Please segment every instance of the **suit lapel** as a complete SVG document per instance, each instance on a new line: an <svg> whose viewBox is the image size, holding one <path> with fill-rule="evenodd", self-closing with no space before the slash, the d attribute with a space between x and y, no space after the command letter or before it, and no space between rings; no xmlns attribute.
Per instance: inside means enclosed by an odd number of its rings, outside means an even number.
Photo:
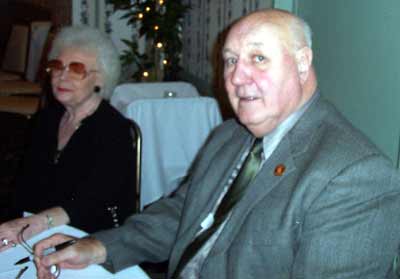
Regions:
<svg viewBox="0 0 400 279"><path fill-rule="evenodd" d="M256 205L266 196L270 193L270 191L279 185L283 179L292 172L296 170L293 160L289 144L289 140L286 138L281 141L279 146L264 165L253 181L249 186L245 194L240 201L235 207L228 221L234 223L234 226L226 225L215 244L211 252L210 256L215 253L216 254L223 252L231 243L240 229L247 216ZM283 176L278 176L274 175L275 169L278 164L283 164L286 168Z"/></svg>
<svg viewBox="0 0 400 279"><path fill-rule="evenodd" d="M209 177L211 179L202 179L196 186L191 194L191 198L187 200L191 205L186 206L185 217L192 222L183 222L186 226L182 230L178 237L182 243L188 243L193 239L195 234L200 230L200 225L201 223L211 211L215 205L234 169L238 163L242 155L251 143L252 137L247 131L240 127L233 135L231 139L218 150L207 171L205 177ZM220 179L215 179L216 177L220 177ZM225 162L231 162L228 164Z"/></svg>

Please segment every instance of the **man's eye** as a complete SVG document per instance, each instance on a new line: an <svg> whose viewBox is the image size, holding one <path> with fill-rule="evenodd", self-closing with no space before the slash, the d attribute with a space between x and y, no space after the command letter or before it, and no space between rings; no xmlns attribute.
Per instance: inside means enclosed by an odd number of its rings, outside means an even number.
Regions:
<svg viewBox="0 0 400 279"><path fill-rule="evenodd" d="M236 61L236 59L231 57L232 58L226 58L225 60L225 64L228 65L232 65L236 64L237 59Z"/></svg>
<svg viewBox="0 0 400 279"><path fill-rule="evenodd" d="M256 55L254 58L255 61L259 63L259 62L263 62L266 58L264 56L260 55Z"/></svg>

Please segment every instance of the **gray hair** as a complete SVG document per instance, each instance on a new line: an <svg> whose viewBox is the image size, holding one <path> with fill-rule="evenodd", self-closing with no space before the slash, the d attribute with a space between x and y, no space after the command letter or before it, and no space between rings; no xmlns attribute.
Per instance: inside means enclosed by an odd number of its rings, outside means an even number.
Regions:
<svg viewBox="0 0 400 279"><path fill-rule="evenodd" d="M97 29L87 26L71 26L62 28L55 38L48 56L48 60L57 58L64 48L75 48L90 52L95 54L100 74L102 74L104 81L103 87L99 93L101 97L108 99L112 93L119 80L121 70L121 66L119 58L119 53L109 37Z"/></svg>
<svg viewBox="0 0 400 279"><path fill-rule="evenodd" d="M290 23L290 27L295 41L294 43L296 49L300 48L305 45L304 44L310 48L312 48L312 31L310 25L304 20L303 19L296 16L293 16L293 20L291 25Z"/></svg>

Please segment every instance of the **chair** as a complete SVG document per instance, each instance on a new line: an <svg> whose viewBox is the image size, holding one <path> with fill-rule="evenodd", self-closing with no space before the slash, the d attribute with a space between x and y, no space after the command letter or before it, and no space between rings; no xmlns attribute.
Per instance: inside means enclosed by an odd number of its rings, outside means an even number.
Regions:
<svg viewBox="0 0 400 279"><path fill-rule="evenodd" d="M38 78L39 71L42 70L40 63L44 60L43 57L48 51L44 48L48 48L48 44L51 39L52 33L49 37L50 30L53 24L49 21L34 21L30 23L30 34L29 49L27 61L27 65L25 73L25 78L27 81L36 82Z"/></svg>
<svg viewBox="0 0 400 279"><path fill-rule="evenodd" d="M215 99L207 97L198 97L194 98L181 98L145 99L133 101L121 111L127 118L132 119L138 124L142 133L143 146L142 150L141 173L141 208L156 200L173 192L186 176L189 168L196 155L208 136L212 129L222 121L218 105Z"/></svg>
<svg viewBox="0 0 400 279"><path fill-rule="evenodd" d="M13 24L10 33L1 67L0 78L1 81L5 81L20 80L25 72L26 67L27 63L27 58L29 43L29 38L30 34L29 25L23 24Z"/></svg>
<svg viewBox="0 0 400 279"><path fill-rule="evenodd" d="M128 83L117 86L113 93L111 97L110 102L115 108L121 109L126 106L133 101L141 99L154 98L162 98L175 97L179 98L188 97L198 97L199 93L195 87L189 83L185 82L148 82L146 83Z"/></svg>
<svg viewBox="0 0 400 279"><path fill-rule="evenodd" d="M30 39L29 55L27 59L28 63L25 73L25 79L11 80L0 80L0 111L22 114L28 117L35 113L38 108L43 106L44 96L45 82L47 82L46 78L43 74L44 70L45 57L50 47L55 31L51 30L51 22L47 21L35 21L30 23L31 34Z"/></svg>
<svg viewBox="0 0 400 279"><path fill-rule="evenodd" d="M141 164L142 158L141 160L142 152L142 137L140 128L134 121L130 120L129 122L130 124L130 130L133 141L133 148L135 152L136 165L135 174L136 172L135 191L135 213L139 213L141 210L141 203L140 199L141 193Z"/></svg>

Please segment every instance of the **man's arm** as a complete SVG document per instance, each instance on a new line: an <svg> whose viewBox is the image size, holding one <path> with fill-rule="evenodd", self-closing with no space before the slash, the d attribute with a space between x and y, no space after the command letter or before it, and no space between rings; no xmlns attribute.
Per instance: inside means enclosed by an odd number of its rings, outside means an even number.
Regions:
<svg viewBox="0 0 400 279"><path fill-rule="evenodd" d="M107 263L103 266L113 272L117 272L122 269L145 261L156 262L166 261L174 244L179 225L180 218L186 192L189 183L185 183L179 187L177 191L173 196L157 201L147 208L142 213L129 217L121 227L115 229L98 232L92 235L97 239L106 247L107 253Z"/></svg>

